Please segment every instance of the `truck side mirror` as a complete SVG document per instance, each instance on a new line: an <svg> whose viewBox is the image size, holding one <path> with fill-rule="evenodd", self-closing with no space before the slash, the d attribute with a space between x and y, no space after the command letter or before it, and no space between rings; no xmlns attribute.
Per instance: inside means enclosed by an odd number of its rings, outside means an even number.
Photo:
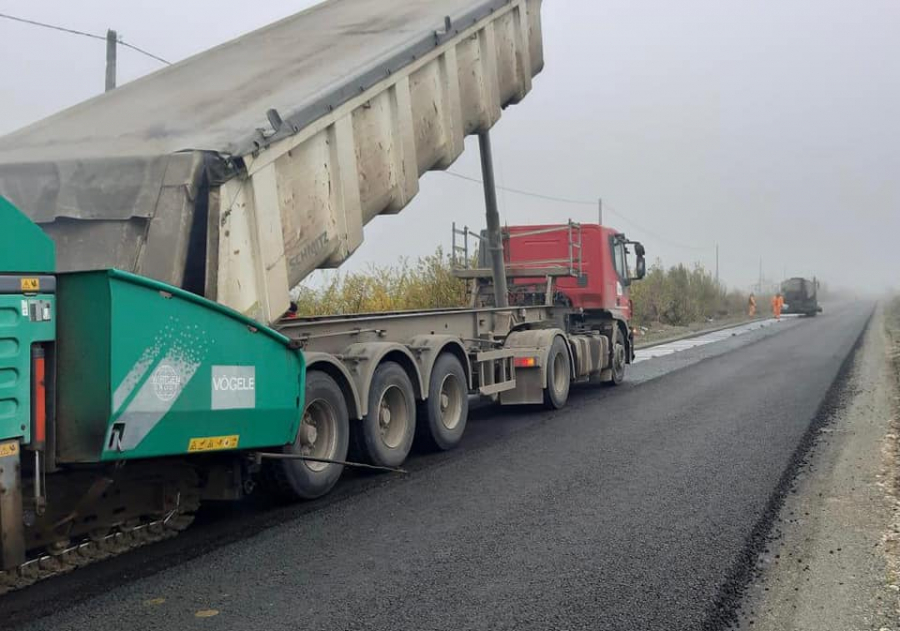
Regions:
<svg viewBox="0 0 900 631"><path fill-rule="evenodd" d="M635 274L629 277L629 281L639 280L644 278L646 274L645 248L640 242L632 241L628 243L633 245L636 256L635 269Z"/></svg>
<svg viewBox="0 0 900 631"><path fill-rule="evenodd" d="M644 278L646 274L646 263L645 258L642 254L638 254L636 262L636 274L634 280L639 280Z"/></svg>

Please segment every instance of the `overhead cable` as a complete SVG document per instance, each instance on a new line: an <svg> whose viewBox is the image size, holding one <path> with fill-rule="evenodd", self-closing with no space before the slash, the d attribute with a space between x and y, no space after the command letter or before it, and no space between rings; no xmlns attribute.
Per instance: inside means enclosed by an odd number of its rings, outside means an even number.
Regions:
<svg viewBox="0 0 900 631"><path fill-rule="evenodd" d="M106 41L106 36L55 25L24 18L2 13L0 13L0 18L6 19L34 26L66 33ZM122 45L148 57L167 65L171 65L171 63L165 59L136 46L120 38L116 41Z"/></svg>

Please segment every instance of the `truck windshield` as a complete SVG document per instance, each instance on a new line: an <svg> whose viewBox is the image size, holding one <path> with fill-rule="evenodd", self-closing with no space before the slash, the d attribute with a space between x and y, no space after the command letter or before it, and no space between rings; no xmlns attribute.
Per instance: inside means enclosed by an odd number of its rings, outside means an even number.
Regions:
<svg viewBox="0 0 900 631"><path fill-rule="evenodd" d="M620 279L624 280L628 278L628 274L624 243L616 241L613 246L612 252L614 267Z"/></svg>

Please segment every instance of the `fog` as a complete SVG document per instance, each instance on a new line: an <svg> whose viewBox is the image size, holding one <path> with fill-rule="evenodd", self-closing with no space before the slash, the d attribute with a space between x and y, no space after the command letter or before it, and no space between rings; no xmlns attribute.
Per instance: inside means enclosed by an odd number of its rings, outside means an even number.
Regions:
<svg viewBox="0 0 900 631"><path fill-rule="evenodd" d="M665 264L701 262L712 271L718 244L721 280L743 289L758 280L760 260L767 279L814 274L831 285L879 291L899 284L900 258L900 90L900 4L890 0L856 3L819 0L724 2L545 0L543 14L546 65L524 102L508 109L492 133L499 185L587 203L563 203L500 191L501 219L508 224L597 219L596 198L603 198L605 222L644 242L651 260L659 257ZM236 1L127 3L104 0L81 0L76 3L40 3L6 0L1 12L99 34L112 27L127 41L174 62L315 3L311 2L249 3ZM104 42L0 19L0 85L0 133L6 133L103 91ZM366 229L366 241L344 269L431 253L438 245L449 246L451 221L478 227L483 223L483 198L478 184L434 172L423 179L419 196L403 214L375 219ZM161 64L127 49L119 49L120 84L161 68ZM480 178L476 141L469 139L466 151L451 171Z"/></svg>

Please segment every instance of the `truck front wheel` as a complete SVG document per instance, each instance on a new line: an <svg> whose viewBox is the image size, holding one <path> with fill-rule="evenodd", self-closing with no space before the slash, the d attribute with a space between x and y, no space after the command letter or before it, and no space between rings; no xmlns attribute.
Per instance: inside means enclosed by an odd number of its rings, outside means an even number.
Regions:
<svg viewBox="0 0 900 631"><path fill-rule="evenodd" d="M611 372L610 385L619 385L625 381L627 360L627 351L624 342L622 332L617 326L613 338L611 365Z"/></svg>
<svg viewBox="0 0 900 631"><path fill-rule="evenodd" d="M569 357L565 341L560 337L556 337L551 346L547 358L546 371L547 385L545 391L545 406L551 409L560 409L566 404L570 388L571 374Z"/></svg>
<svg viewBox="0 0 900 631"><path fill-rule="evenodd" d="M317 370L307 374L305 398L306 402L300 426L294 443L284 448L284 452L325 460L346 461L349 439L349 415L342 390L330 376ZM282 499L313 499L328 493L337 482L343 470L343 465L309 460L292 459L264 460L259 482L264 491Z"/></svg>
<svg viewBox="0 0 900 631"><path fill-rule="evenodd" d="M359 425L353 428L352 434L355 450L365 461L374 465L392 467L400 466L409 454L415 433L416 419L416 403L412 384L405 370L397 362L387 361L377 367L371 381L368 402L368 412Z"/></svg>
<svg viewBox="0 0 900 631"><path fill-rule="evenodd" d="M425 419L419 419L417 430L417 442L429 450L449 450L459 443L465 430L468 411L468 391L465 371L459 359L450 353L443 353L437 358L431 373L428 398L421 406Z"/></svg>

